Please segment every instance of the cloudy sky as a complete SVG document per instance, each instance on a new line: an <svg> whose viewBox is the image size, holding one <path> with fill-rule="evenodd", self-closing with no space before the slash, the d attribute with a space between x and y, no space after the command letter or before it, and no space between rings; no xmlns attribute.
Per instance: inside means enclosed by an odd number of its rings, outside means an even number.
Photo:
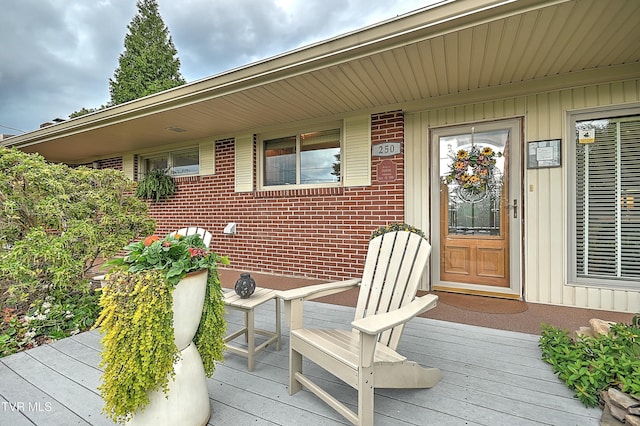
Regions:
<svg viewBox="0 0 640 426"><path fill-rule="evenodd" d="M57 118L65 119L73 112L84 108L96 108L110 101L108 82L117 67L128 25L137 12L136 0L0 0L2 19L0 26L0 133L16 134L37 129L41 123ZM169 30L181 61L181 71L188 83L394 17L437 2L431 0L158 0L160 13Z"/></svg>

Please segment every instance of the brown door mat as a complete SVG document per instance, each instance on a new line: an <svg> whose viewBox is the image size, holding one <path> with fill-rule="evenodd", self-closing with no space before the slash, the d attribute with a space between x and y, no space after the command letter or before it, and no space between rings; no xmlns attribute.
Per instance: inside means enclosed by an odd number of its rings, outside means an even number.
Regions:
<svg viewBox="0 0 640 426"><path fill-rule="evenodd" d="M512 314L526 311L528 307L526 303L518 300L511 300L484 296L463 294L439 291L434 294L437 294L439 298L438 302L461 309L479 312L498 314Z"/></svg>

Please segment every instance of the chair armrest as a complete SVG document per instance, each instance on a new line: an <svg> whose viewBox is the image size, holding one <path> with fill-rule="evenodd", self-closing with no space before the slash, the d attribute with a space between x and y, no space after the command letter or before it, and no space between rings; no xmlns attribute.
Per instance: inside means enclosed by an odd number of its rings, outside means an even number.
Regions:
<svg viewBox="0 0 640 426"><path fill-rule="evenodd" d="M361 319L356 320L351 323L352 327L366 334L375 335L408 321L418 315L430 309L434 308L437 304L438 296L432 294L428 294L418 298L401 308L391 312L369 316Z"/></svg>
<svg viewBox="0 0 640 426"><path fill-rule="evenodd" d="M338 282L334 282L321 284L294 289L276 292L277 297L284 301L285 312L286 320L291 330L299 329L303 327L303 311L304 301L313 299L345 291L356 287L360 284L361 278Z"/></svg>
<svg viewBox="0 0 640 426"><path fill-rule="evenodd" d="M361 278L344 281L325 283L288 290L278 291L276 293L279 298L285 301L288 301L296 299L313 300L313 299L333 294L345 291L360 285Z"/></svg>

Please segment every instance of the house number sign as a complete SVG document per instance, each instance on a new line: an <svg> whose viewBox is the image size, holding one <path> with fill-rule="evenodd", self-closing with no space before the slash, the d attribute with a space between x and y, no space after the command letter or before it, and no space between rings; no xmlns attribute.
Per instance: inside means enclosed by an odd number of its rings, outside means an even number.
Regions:
<svg viewBox="0 0 640 426"><path fill-rule="evenodd" d="M384 142L372 146L372 156L376 157L380 157L393 156L401 153L401 146L400 142Z"/></svg>

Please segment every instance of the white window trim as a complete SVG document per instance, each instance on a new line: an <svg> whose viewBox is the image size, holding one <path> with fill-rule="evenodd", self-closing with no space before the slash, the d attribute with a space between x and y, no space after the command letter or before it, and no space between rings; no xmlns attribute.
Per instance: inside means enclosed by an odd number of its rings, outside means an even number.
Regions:
<svg viewBox="0 0 640 426"><path fill-rule="evenodd" d="M571 162L567 172L568 214L567 234L568 240L568 285L590 287L630 290L638 290L637 281L629 280L619 280L600 278L577 277L577 258L576 203L576 169L575 162ZM640 104L619 105L607 106L578 110L567 111L566 127L567 153L567 158L576 159L575 135L575 129L577 121L591 120L603 118L631 115L640 115Z"/></svg>
<svg viewBox="0 0 640 426"><path fill-rule="evenodd" d="M294 189L324 188L329 187L342 187L344 179L344 127L342 122L333 122L327 124L291 129L285 131L281 131L259 134L257 138L257 182L259 190L268 191L282 191ZM332 130L337 128L340 132L340 144L341 162L340 179L338 182L306 184L272 185L264 185L264 163L265 159L264 152L264 141L289 136L296 136L298 141L301 134L318 131ZM296 174L299 175L300 156L299 143L297 141L296 154Z"/></svg>

